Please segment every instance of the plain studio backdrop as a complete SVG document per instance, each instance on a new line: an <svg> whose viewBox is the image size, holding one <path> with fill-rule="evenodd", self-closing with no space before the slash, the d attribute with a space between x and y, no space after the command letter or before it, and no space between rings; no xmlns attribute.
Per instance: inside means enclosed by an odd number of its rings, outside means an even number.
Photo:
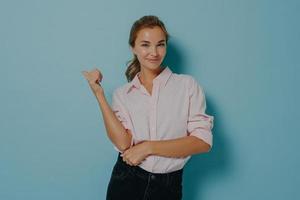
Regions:
<svg viewBox="0 0 300 200"><path fill-rule="evenodd" d="M207 112L215 117L213 149L207 154L199 154L192 157L185 167L183 187L184 200L205 200L226 199L231 200L270 199L274 200L291 199L300 199L299 187L300 183L300 166L298 145L300 140L299 125L299 74L300 54L299 1L257 0L248 1L234 0L164 1L155 0L149 1L134 0L130 1L101 0L73 1L69 0L43 1L32 0L24 1L10 1L0 0L0 187L0 200L19 200L23 199L38 200L94 200L105 199L106 190L112 168L117 158L117 154L107 136L102 117L98 104L81 72L98 67L104 75L103 84L107 99L110 103L113 90L126 83L125 73L126 63L132 56L127 42L132 22L145 15L157 15L162 19L171 35L167 57L164 63L176 73L190 74L203 86L207 100Z"/></svg>

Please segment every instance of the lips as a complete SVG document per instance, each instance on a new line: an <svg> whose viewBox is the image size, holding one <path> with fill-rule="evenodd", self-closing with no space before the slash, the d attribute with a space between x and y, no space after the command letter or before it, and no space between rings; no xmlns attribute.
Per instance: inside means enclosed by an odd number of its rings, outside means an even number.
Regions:
<svg viewBox="0 0 300 200"><path fill-rule="evenodd" d="M157 62L161 59L147 59L148 61L153 62Z"/></svg>

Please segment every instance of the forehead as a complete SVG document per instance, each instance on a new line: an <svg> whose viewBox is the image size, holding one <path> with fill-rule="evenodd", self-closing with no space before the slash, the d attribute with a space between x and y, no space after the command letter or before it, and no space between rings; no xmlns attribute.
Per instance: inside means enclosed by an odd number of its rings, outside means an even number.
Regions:
<svg viewBox="0 0 300 200"><path fill-rule="evenodd" d="M156 26L157 27L149 28L144 28L142 29L138 32L136 40L139 41L146 40L152 42L156 42L161 40L165 40L166 38L165 34L162 30L161 28Z"/></svg>

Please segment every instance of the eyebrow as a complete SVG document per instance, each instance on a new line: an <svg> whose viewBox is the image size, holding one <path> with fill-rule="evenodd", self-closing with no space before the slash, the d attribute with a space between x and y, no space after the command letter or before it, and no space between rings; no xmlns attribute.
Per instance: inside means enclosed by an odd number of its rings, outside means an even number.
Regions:
<svg viewBox="0 0 300 200"><path fill-rule="evenodd" d="M139 43L144 43L142 42L147 43L151 43L149 41L143 40ZM165 42L165 40L161 40L157 43Z"/></svg>

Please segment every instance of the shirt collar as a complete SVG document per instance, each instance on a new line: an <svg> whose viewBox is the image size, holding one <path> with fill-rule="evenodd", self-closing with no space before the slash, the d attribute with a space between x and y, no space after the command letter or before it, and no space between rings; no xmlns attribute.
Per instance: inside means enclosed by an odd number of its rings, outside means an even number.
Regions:
<svg viewBox="0 0 300 200"><path fill-rule="evenodd" d="M171 75L172 73L171 69L167 66L166 66L160 74L153 79L153 83L158 81L159 85L164 86L166 85L167 81ZM126 89L127 93L132 90L130 89L133 87L140 88L141 84L138 75L139 77L140 72L138 72L135 76L131 82L129 82L129 86L127 90Z"/></svg>

